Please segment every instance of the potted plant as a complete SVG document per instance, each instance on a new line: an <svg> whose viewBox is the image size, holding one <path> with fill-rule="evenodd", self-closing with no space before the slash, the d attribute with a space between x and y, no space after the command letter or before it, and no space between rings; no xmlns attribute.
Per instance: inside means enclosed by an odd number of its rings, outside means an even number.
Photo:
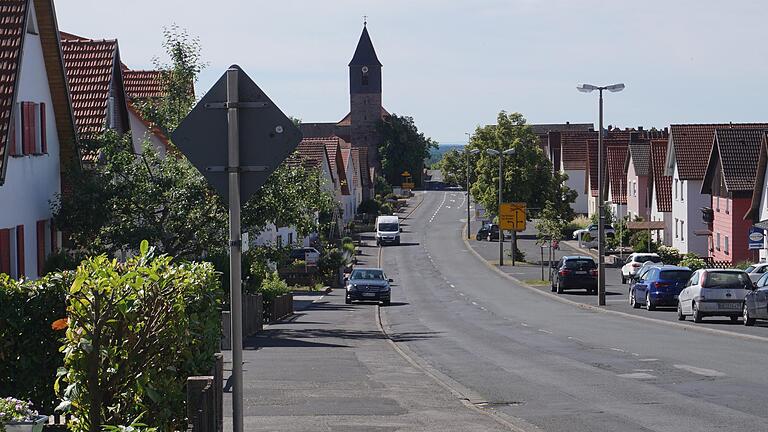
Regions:
<svg viewBox="0 0 768 432"><path fill-rule="evenodd" d="M41 432L44 424L47 420L47 416L39 415L37 411L31 408L32 403L23 401L10 397L0 398L0 432Z"/></svg>

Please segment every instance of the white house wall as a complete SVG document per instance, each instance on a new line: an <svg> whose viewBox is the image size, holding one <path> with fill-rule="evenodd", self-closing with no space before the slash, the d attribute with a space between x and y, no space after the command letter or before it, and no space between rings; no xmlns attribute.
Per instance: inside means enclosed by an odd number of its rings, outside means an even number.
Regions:
<svg viewBox="0 0 768 432"><path fill-rule="evenodd" d="M144 143L148 141L152 145L155 150L161 157L165 156L166 149L165 145L146 125L139 117L137 114L130 110L129 111L129 120L130 128L134 150L137 153L141 153L144 147Z"/></svg>
<svg viewBox="0 0 768 432"><path fill-rule="evenodd" d="M656 242L661 241L664 245L673 246L672 241L673 234L672 217L672 212L659 212L657 205L657 196L654 186L651 191L652 198L651 207L651 221L663 221L665 224L665 228L663 232L658 231L654 231L653 237Z"/></svg>
<svg viewBox="0 0 768 432"><path fill-rule="evenodd" d="M586 214L589 212L587 200L587 194L584 193L584 189L586 176L586 170L563 170L568 176L566 184L570 189L575 190L578 194L576 199L572 205L573 211L577 214Z"/></svg>
<svg viewBox="0 0 768 432"><path fill-rule="evenodd" d="M702 220L701 207L711 207L711 196L700 193L702 180L679 180L678 166L675 164L672 183L672 218L673 246L683 253L693 252L701 256L708 256L708 238L704 236L698 236L694 235L694 230L702 230L706 228ZM679 233L683 230L684 237ZM678 235L674 236L677 228ZM684 222L681 228L680 221ZM685 183L680 186L681 181Z"/></svg>
<svg viewBox="0 0 768 432"><path fill-rule="evenodd" d="M24 251L25 275L29 278L37 278L37 240L36 225L37 221L51 219L52 215L49 201L53 201L60 191L60 149L51 95L39 35L25 34L25 39L19 78L17 100L46 104L46 138L48 154L16 157L9 156L5 182L0 188L0 202L2 206L0 213L0 228L14 228L19 225L24 225ZM15 236L11 234L11 255L15 257ZM15 273L16 264L14 259L11 264L12 274ZM18 141L20 137L20 128L16 128ZM46 236L51 236L48 229Z"/></svg>

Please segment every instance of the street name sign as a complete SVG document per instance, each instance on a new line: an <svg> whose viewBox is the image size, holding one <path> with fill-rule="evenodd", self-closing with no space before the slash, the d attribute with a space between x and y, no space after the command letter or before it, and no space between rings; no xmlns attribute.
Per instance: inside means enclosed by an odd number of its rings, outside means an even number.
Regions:
<svg viewBox="0 0 768 432"><path fill-rule="evenodd" d="M501 230L508 230L520 232L526 230L526 203L502 203L500 207L499 222L499 226Z"/></svg>

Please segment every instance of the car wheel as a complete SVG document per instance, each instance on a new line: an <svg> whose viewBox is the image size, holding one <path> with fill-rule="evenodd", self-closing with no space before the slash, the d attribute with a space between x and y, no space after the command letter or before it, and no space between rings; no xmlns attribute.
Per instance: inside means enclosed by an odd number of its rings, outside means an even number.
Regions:
<svg viewBox="0 0 768 432"><path fill-rule="evenodd" d="M346 297L345 298L345 304L351 304L351 300L348 296Z"/></svg>
<svg viewBox="0 0 768 432"><path fill-rule="evenodd" d="M686 317L683 313L682 308L682 306L680 302L678 302L677 310L677 314L678 320L683 321L685 321Z"/></svg>
<svg viewBox="0 0 768 432"><path fill-rule="evenodd" d="M756 319L751 317L749 314L748 308L746 304L746 302L743 307L743 324L746 326L754 326Z"/></svg>
<svg viewBox="0 0 768 432"><path fill-rule="evenodd" d="M634 290L633 289L630 293L630 305L635 309L639 309L640 307L636 300L636 294Z"/></svg>
<svg viewBox="0 0 768 432"><path fill-rule="evenodd" d="M478 241L482 241L482 239L480 235L478 235L480 234L476 235L476 240Z"/></svg>
<svg viewBox="0 0 768 432"><path fill-rule="evenodd" d="M646 295L646 302L645 307L646 305L646 310L651 311L655 310L655 306L651 301L650 295L648 292Z"/></svg>
<svg viewBox="0 0 768 432"><path fill-rule="evenodd" d="M558 294L562 294L564 292L560 282L559 279L556 286L556 291Z"/></svg>
<svg viewBox="0 0 768 432"><path fill-rule="evenodd" d="M387 300L382 301L382 306L390 306L391 302L388 298Z"/></svg>
<svg viewBox="0 0 768 432"><path fill-rule="evenodd" d="M701 313L698 308L698 306L694 301L692 305L693 312L692 317L693 315L693 322L698 323L702 322L702 317Z"/></svg>

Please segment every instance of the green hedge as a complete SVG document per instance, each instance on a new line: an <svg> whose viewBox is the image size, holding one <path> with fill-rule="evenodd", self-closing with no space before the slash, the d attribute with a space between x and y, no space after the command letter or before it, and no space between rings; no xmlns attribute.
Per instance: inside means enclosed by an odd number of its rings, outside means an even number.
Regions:
<svg viewBox="0 0 768 432"><path fill-rule="evenodd" d="M17 282L0 272L0 397L9 396L32 401L37 410L44 413L52 413L57 403L53 388L57 369L63 365L63 356L59 351L62 334L53 330L51 326L53 321L64 316L66 312L65 293L74 278L72 273L51 274L44 278L34 281Z"/></svg>

